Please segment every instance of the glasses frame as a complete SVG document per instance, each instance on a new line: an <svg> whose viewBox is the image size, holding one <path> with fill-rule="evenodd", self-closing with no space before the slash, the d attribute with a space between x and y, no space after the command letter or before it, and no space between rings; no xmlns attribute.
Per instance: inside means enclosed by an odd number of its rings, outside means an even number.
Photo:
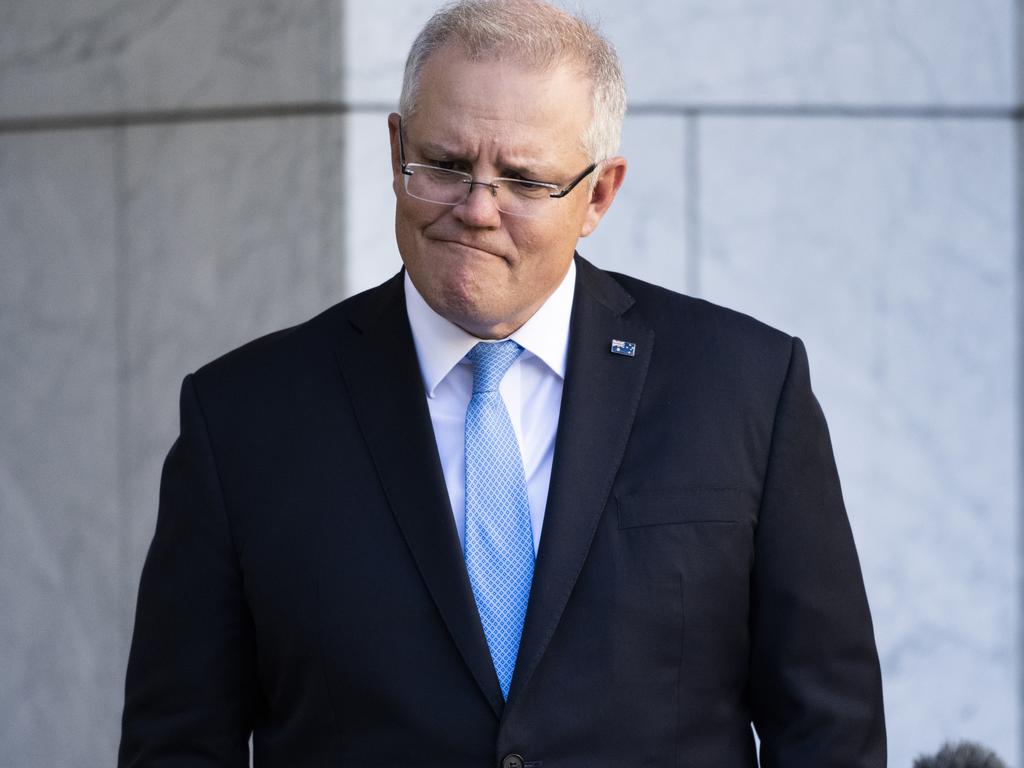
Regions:
<svg viewBox="0 0 1024 768"><path fill-rule="evenodd" d="M497 192L501 182L518 183L525 182L551 190L548 198L561 199L567 195L599 166L599 162L593 162L567 184L561 185L550 182L535 181L531 179L515 179L504 177L495 177L489 181L478 181L471 174L450 169L440 169L436 166L424 163L406 162L404 150L404 128L401 116L399 116L398 131L401 173L408 178L413 175L416 168L434 171L441 170L463 177L467 188L466 197L458 202L452 203L414 198L429 203L451 207L459 205L467 200L474 186L481 186L490 190L492 198L497 198ZM514 216L532 217L540 214L517 213L499 210L503 213ZM403 185L410 196L415 197L409 193L407 183Z"/></svg>

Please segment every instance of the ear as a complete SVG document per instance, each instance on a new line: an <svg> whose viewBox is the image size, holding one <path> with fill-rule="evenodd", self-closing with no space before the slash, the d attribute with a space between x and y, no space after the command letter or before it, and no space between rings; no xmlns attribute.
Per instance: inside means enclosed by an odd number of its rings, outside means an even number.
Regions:
<svg viewBox="0 0 1024 768"><path fill-rule="evenodd" d="M626 159L618 155L602 162L599 168L597 180L590 192L590 198L586 214L581 230L580 236L585 237L593 232L613 201L624 179L627 167Z"/></svg>
<svg viewBox="0 0 1024 768"><path fill-rule="evenodd" d="M401 168L398 131L401 119L399 113L391 113L388 117L388 124L390 141L391 157L391 162L393 177L393 189L396 195L398 194L398 185L400 181Z"/></svg>

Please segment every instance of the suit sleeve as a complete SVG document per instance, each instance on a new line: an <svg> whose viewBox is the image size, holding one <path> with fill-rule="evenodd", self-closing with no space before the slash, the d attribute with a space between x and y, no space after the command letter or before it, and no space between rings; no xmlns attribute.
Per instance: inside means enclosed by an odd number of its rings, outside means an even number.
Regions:
<svg viewBox="0 0 1024 768"><path fill-rule="evenodd" d="M215 464L194 381L191 376L184 380L181 396L181 431L167 458L163 470L157 526L142 573L126 684L119 766L174 765L248 767L248 743L257 699L253 626L243 596L243 584Z"/></svg>
<svg viewBox="0 0 1024 768"><path fill-rule="evenodd" d="M778 401L756 535L751 614L752 647L750 685L755 728L761 741L762 768L804 768L808 766L883 768L887 762L880 672L870 614L852 534L846 514L826 423L811 389L806 353L800 340L794 338L789 366Z"/></svg>

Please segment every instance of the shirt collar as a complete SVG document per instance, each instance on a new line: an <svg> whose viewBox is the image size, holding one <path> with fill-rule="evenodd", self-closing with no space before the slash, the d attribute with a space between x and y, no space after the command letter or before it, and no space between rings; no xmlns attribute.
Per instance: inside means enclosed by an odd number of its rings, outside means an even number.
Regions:
<svg viewBox="0 0 1024 768"><path fill-rule="evenodd" d="M406 307L425 388L428 397L433 397L437 387L480 339L470 334L435 312L426 302L413 284L406 270L404 277ZM569 328L575 285L576 265L573 259L561 283L529 320L509 337L542 362L555 374L564 379L568 346Z"/></svg>

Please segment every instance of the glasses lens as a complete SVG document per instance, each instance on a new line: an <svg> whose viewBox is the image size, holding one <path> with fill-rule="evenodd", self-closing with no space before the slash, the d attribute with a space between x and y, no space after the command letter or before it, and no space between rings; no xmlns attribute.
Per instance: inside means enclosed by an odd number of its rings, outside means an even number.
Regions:
<svg viewBox="0 0 1024 768"><path fill-rule="evenodd" d="M418 166L408 168L409 173L404 176L406 191L412 196L422 200L448 205L455 205L461 202L466 196L470 188L471 177L457 171L426 166Z"/></svg>
<svg viewBox="0 0 1024 768"><path fill-rule="evenodd" d="M549 186L527 181L503 179L498 180L497 202L499 210L513 215L530 217L541 215L551 202L551 190Z"/></svg>
<svg viewBox="0 0 1024 768"><path fill-rule="evenodd" d="M407 164L404 179L405 189L410 196L425 201L445 205L457 205L466 200L474 185L472 177L462 172L417 164ZM499 211L512 215L529 217L540 215L550 200L551 187L533 182L508 179L496 179L492 185L485 185L484 193L492 196L495 205Z"/></svg>
<svg viewBox="0 0 1024 768"><path fill-rule="evenodd" d="M550 185L530 181L502 179L500 188L506 191L506 197L511 201L516 201L528 205L532 201L538 201L550 198L552 189Z"/></svg>

